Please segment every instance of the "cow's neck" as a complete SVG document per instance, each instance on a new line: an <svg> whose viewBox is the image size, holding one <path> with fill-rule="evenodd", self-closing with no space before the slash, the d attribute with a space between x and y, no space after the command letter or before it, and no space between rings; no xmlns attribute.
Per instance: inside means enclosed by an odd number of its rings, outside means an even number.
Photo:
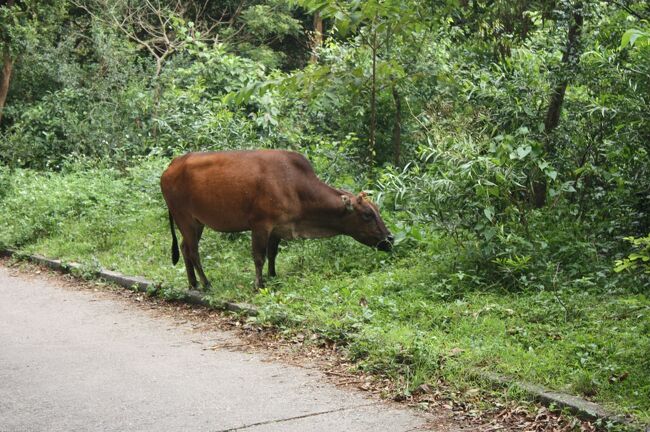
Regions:
<svg viewBox="0 0 650 432"><path fill-rule="evenodd" d="M351 199L355 198L347 192L336 189L320 181L309 189L308 197L303 208L304 213L301 220L296 226L296 236L304 238L316 238L329 237L346 233L346 228L343 220L346 212L340 195L349 195Z"/></svg>

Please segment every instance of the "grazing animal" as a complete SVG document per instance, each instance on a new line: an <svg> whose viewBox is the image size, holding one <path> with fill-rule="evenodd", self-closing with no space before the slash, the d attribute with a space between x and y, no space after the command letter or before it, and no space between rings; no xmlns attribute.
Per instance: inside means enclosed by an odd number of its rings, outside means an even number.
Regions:
<svg viewBox="0 0 650 432"><path fill-rule="evenodd" d="M364 192L356 195L329 186L318 179L307 159L298 153L280 150L261 150L257 151L207 152L189 153L174 159L161 177L161 189L168 208L172 239L172 263L177 264L179 257L178 246L174 226L175 222L182 235L181 248L191 288L197 287L196 270L205 289L211 287L201 265L198 248L204 226L223 232L252 231L252 254L256 271L256 287L264 287L262 271L267 256L269 277L276 276L275 263L280 239L329 237L342 234L347 235L366 245L385 251L392 249L393 237L381 219L377 206L366 198Z"/></svg>

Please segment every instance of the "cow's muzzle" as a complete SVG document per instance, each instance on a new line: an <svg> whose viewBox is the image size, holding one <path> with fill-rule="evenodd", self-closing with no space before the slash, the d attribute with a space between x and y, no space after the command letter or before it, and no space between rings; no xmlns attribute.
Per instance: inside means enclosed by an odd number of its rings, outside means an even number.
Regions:
<svg viewBox="0 0 650 432"><path fill-rule="evenodd" d="M394 237L392 235L388 235L385 239L379 242L376 247L380 250L386 252L392 251L391 250L393 246Z"/></svg>

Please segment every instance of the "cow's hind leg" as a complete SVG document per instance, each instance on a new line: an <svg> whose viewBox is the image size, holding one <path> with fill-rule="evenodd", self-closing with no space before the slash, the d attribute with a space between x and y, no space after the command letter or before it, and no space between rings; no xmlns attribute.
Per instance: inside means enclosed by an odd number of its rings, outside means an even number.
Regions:
<svg viewBox="0 0 650 432"><path fill-rule="evenodd" d="M194 270L194 266L191 259L191 255L190 251L192 243L196 241L191 225L192 220L191 216L181 211L170 205L168 200L168 204L171 218L170 219L170 226L172 221L175 222L181 234L182 240L180 246L181 253L182 253L189 284L192 289L196 289L197 285L197 280ZM173 259L174 261L174 251L172 251Z"/></svg>
<svg viewBox="0 0 650 432"><path fill-rule="evenodd" d="M197 289L197 280L196 275L194 270L194 266L191 257L191 244L184 235L183 241L181 243L181 250L183 257L186 269L189 284L192 289Z"/></svg>
<svg viewBox="0 0 650 432"><path fill-rule="evenodd" d="M268 265L268 273L269 277L274 277L278 274L276 274L275 262L278 252L279 245L280 241L280 237L273 235L271 235L268 241L267 249Z"/></svg>
<svg viewBox="0 0 650 432"><path fill-rule="evenodd" d="M267 252L267 250L270 234L270 230L266 229L263 226L258 228L253 228L252 233L252 252L256 273L256 288L264 288L263 273L263 268Z"/></svg>
<svg viewBox="0 0 650 432"><path fill-rule="evenodd" d="M200 260L199 247L199 242L200 242L204 227L204 225L197 221L195 221L196 243L195 248L189 252L191 252L191 258L195 268L198 273L200 279L203 286L205 290L209 290L211 287L211 285L205 274Z"/></svg>
<svg viewBox="0 0 650 432"><path fill-rule="evenodd" d="M183 238L181 245L181 249L185 263L188 280L192 289L197 289L198 285L195 270L199 273L199 276L204 287L209 287L209 283L205 275L201 265L198 250L198 245L203 229L203 225L190 216L185 214L185 217L174 217L175 220L182 234Z"/></svg>

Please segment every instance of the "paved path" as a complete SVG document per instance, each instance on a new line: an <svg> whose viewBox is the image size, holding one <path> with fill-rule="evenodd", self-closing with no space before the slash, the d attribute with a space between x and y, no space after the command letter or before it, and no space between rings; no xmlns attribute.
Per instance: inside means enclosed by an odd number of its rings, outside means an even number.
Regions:
<svg viewBox="0 0 650 432"><path fill-rule="evenodd" d="M317 371L265 361L262 355L205 349L235 337L229 333L216 331L192 333L165 318L155 318L125 302L107 299L90 292L65 289L46 279L21 276L0 265L0 431L220 431L241 430L253 432L272 431L389 431L393 432L420 430L427 420L412 410L396 408L335 387L325 382Z"/></svg>

